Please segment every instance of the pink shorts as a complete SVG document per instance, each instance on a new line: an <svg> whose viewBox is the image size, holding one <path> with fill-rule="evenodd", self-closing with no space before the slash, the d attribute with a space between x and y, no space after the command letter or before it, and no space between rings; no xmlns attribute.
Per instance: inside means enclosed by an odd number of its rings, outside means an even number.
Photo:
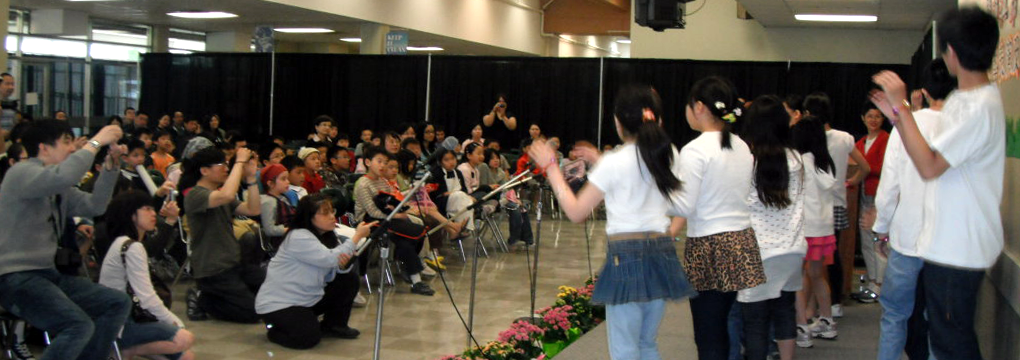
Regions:
<svg viewBox="0 0 1020 360"><path fill-rule="evenodd" d="M833 255L836 248L837 240L834 235L827 235L829 236L817 237L807 237L808 249L805 259L809 261L823 261L823 264L830 265L834 263Z"/></svg>

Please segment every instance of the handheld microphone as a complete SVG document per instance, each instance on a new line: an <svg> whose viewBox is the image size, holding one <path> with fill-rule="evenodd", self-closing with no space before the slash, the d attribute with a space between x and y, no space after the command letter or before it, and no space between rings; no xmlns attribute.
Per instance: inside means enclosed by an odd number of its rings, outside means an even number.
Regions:
<svg viewBox="0 0 1020 360"><path fill-rule="evenodd" d="M419 164L426 167L437 159L440 153L439 148L442 148L453 151L459 143L458 139L452 136L447 136L439 145L439 146L423 163Z"/></svg>

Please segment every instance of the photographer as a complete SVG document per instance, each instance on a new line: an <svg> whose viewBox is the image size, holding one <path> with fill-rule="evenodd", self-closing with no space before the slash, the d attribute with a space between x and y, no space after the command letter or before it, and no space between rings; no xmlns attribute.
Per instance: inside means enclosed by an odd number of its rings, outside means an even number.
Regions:
<svg viewBox="0 0 1020 360"><path fill-rule="evenodd" d="M482 117L482 122L485 128L484 131L488 134L490 139L494 139L506 144L515 144L519 141L516 134L517 124L517 119L512 112L507 111L508 103L508 97L504 94L497 94L497 101L490 112Z"/></svg>

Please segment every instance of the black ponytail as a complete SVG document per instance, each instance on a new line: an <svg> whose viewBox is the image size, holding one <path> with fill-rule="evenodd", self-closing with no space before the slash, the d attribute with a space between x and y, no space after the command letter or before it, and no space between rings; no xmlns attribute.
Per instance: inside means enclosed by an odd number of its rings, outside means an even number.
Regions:
<svg viewBox="0 0 1020 360"><path fill-rule="evenodd" d="M805 117L792 128L793 139L795 147L801 154L810 153L814 156L814 164L818 172L828 172L835 175L835 165L828 151L826 137L824 127L824 123L818 118L812 115Z"/></svg>
<svg viewBox="0 0 1020 360"><path fill-rule="evenodd" d="M691 90L688 104L693 108L697 102L703 103L713 116L723 123L721 134L721 148L726 149L732 149L731 142L731 136L732 128L743 112L743 107L739 100L734 87L729 81L721 77L711 76L696 82Z"/></svg>
<svg viewBox="0 0 1020 360"><path fill-rule="evenodd" d="M788 207L792 202L789 196L789 189L790 171L786 153L790 147L790 140L791 136L789 126L790 117L784 108L783 101L772 95L764 95L755 99L749 109L743 129L742 138L747 141L754 159L754 184L759 199L767 207L782 209Z"/></svg>
<svg viewBox="0 0 1020 360"><path fill-rule="evenodd" d="M639 161L643 161L654 181L658 190L664 197L669 198L671 193L681 188L681 182L671 169L674 160L671 140L658 123L658 117L661 112L661 101L656 93L648 86L626 86L619 92L614 105L614 115L622 128L627 133L635 137L635 144L637 148Z"/></svg>

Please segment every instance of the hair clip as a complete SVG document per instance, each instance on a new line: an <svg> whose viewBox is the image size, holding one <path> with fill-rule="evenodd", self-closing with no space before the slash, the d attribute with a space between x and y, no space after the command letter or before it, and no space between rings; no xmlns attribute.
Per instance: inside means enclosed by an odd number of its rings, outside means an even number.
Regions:
<svg viewBox="0 0 1020 360"><path fill-rule="evenodd" d="M726 107L724 103L720 101L718 101L714 103L714 105L718 110L722 110Z"/></svg>
<svg viewBox="0 0 1020 360"><path fill-rule="evenodd" d="M730 113L725 115L721 118L723 119L730 123L734 123L736 121L737 117L737 115L733 113Z"/></svg>
<svg viewBox="0 0 1020 360"><path fill-rule="evenodd" d="M742 116L742 109L739 107L735 108L734 107L733 114L735 114L737 116Z"/></svg>
<svg viewBox="0 0 1020 360"><path fill-rule="evenodd" d="M654 122L657 120L655 114L652 110L648 108L644 108L642 114L642 122Z"/></svg>

